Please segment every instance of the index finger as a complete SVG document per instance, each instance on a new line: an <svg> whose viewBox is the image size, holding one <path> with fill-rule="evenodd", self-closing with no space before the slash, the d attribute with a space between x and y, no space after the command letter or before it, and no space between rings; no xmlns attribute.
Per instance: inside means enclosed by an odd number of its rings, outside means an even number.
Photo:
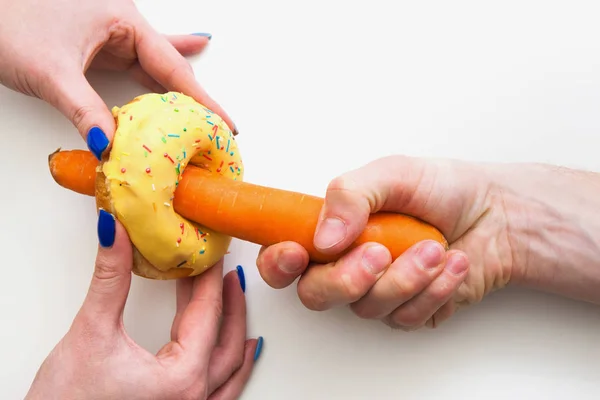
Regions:
<svg viewBox="0 0 600 400"><path fill-rule="evenodd" d="M222 294L223 284L223 258L218 263L194 279L191 298L180 320L177 335L177 341L184 350L185 358L189 358L193 366L201 368L207 365L217 341L220 329L220 323L223 306Z"/></svg>
<svg viewBox="0 0 600 400"><path fill-rule="evenodd" d="M161 35L144 22L140 28L139 35L136 39L136 47L139 63L143 69L167 90L181 92L191 97L217 114L224 120L234 135L238 134L237 128L230 117L220 105L212 99L196 80L192 69L187 61L163 35Z"/></svg>

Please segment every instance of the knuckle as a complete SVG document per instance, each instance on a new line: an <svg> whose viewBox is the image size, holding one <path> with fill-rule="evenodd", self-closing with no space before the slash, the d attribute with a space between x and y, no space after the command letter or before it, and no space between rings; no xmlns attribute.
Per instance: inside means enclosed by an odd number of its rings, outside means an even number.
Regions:
<svg viewBox="0 0 600 400"><path fill-rule="evenodd" d="M417 286L413 280L405 279L398 273L391 273L390 280L389 289L391 293L392 298L399 299L403 299L411 296L416 292Z"/></svg>
<svg viewBox="0 0 600 400"><path fill-rule="evenodd" d="M424 324L426 320L421 314L422 313L411 304L407 304L391 316L391 320L396 324L408 327L412 327L419 326Z"/></svg>
<svg viewBox="0 0 600 400"><path fill-rule="evenodd" d="M301 301L305 307L311 310L316 311L323 311L327 309L328 302L327 297L322 291L316 290L301 290L301 287L299 285L299 296Z"/></svg>
<svg viewBox="0 0 600 400"><path fill-rule="evenodd" d="M347 174L343 174L345 175L340 175L332 179L328 185L327 190L330 191L345 191L350 190L356 186L355 182Z"/></svg>
<svg viewBox="0 0 600 400"><path fill-rule="evenodd" d="M88 117L94 113L94 107L87 105L81 105L77 106L73 109L68 117L72 122L79 130L83 132L85 128L85 122L90 118Z"/></svg>
<svg viewBox="0 0 600 400"><path fill-rule="evenodd" d="M190 64L186 60L182 59L174 64L169 70L167 74L167 83L169 87L176 87L177 82L178 80L178 76L183 75L193 75L193 70Z"/></svg>
<svg viewBox="0 0 600 400"><path fill-rule="evenodd" d="M362 319L376 319L377 315L374 310L371 309L367 307L353 303L350 307L353 313L358 317Z"/></svg>
<svg viewBox="0 0 600 400"><path fill-rule="evenodd" d="M356 301L362 297L363 293L362 285L358 284L354 278L349 274L344 274L340 277L339 282L340 287L339 289L342 295L342 298L346 299L349 301Z"/></svg>

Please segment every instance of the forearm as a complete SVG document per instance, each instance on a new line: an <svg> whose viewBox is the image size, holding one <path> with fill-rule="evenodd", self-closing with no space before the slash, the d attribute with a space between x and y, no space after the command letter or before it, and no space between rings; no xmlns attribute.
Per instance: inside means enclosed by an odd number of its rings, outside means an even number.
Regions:
<svg viewBox="0 0 600 400"><path fill-rule="evenodd" d="M574 299L600 303L600 175L595 173L567 169L542 165L511 165L495 177L503 197L508 226L508 233L512 257L512 270L511 283L554 293Z"/></svg>

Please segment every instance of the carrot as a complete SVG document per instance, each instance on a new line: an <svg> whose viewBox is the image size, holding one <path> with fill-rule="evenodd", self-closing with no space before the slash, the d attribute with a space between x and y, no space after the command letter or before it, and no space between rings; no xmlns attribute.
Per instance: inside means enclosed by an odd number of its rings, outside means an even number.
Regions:
<svg viewBox="0 0 600 400"><path fill-rule="evenodd" d="M394 259L421 240L431 239L439 242L447 248L448 244L442 233L432 226L415 218L398 213L380 212L371 214L365 229L353 244L341 254L323 254L314 248L313 239L320 212L324 202L323 198L223 178L200 168L188 164L175 192L173 204L174 210L183 217L226 235L260 245L271 245L285 241L296 241L308 251L311 261L323 263L337 260L341 255L363 243L376 242L388 247ZM96 159L89 151L57 151L48 158L53 179L60 185L81 194L94 195Z"/></svg>
<svg viewBox="0 0 600 400"><path fill-rule="evenodd" d="M82 194L93 196L95 195L95 188L96 168L99 162L91 152L82 150L77 150L63 151L59 148L48 157L50 172L55 181L61 186Z"/></svg>

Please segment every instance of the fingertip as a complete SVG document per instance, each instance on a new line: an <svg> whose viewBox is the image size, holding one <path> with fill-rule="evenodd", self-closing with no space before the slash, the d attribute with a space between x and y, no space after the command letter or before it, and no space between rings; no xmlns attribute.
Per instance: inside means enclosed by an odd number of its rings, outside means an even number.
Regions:
<svg viewBox="0 0 600 400"><path fill-rule="evenodd" d="M99 212L97 226L97 232L100 248L98 256L98 260L105 260L110 257L111 262L118 263L114 258L115 257L124 259L118 262L127 265L131 265L132 261L132 247L127 232L121 223L110 213L103 209L100 209Z"/></svg>
<svg viewBox="0 0 600 400"><path fill-rule="evenodd" d="M319 250L323 252L329 251L344 240L347 236L347 231L348 231L346 222L342 219L334 216L335 217L328 217L321 221L318 225L314 240L314 246Z"/></svg>
<svg viewBox="0 0 600 400"><path fill-rule="evenodd" d="M262 249L257 258L257 266L260 274L263 280L272 287L278 289L286 287L290 284L307 268L309 261L309 257L307 252L303 247L296 243L292 242L283 242L278 244Z"/></svg>
<svg viewBox="0 0 600 400"><path fill-rule="evenodd" d="M460 276L465 275L468 270L470 265L469 260L465 252L459 251L452 251L447 254L446 266L444 267L450 272L455 275Z"/></svg>
<svg viewBox="0 0 600 400"><path fill-rule="evenodd" d="M259 336L256 341L256 344L254 353L253 357L253 361L256 362L260 356L262 352L262 351L264 340L262 336Z"/></svg>
<svg viewBox="0 0 600 400"><path fill-rule="evenodd" d="M100 209L97 224L97 233L100 246L104 248L108 248L112 247L115 240L116 234L116 220L114 216L110 213L104 210L105 209Z"/></svg>
<svg viewBox="0 0 600 400"><path fill-rule="evenodd" d="M239 264L236 268L236 272L239 282L241 288L244 293L245 293L246 287L246 283L245 274L242 266L240 265Z"/></svg>
<svg viewBox="0 0 600 400"><path fill-rule="evenodd" d="M203 37L207 38L207 40L211 40L212 38L212 34L203 32L196 32L191 34L192 36Z"/></svg>

